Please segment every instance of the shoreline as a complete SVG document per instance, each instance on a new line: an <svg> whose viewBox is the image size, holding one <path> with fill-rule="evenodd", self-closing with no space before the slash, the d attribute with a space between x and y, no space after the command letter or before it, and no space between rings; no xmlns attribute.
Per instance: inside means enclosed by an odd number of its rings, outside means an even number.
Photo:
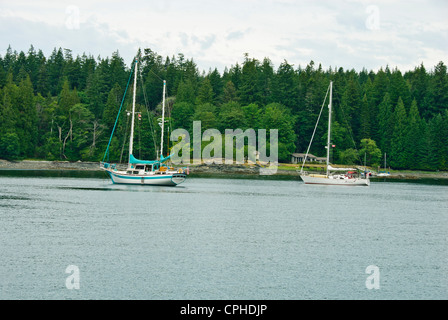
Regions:
<svg viewBox="0 0 448 320"><path fill-rule="evenodd" d="M76 161L78 162L62 161L32 160L26 160L12 161L0 159L0 170L61 170L74 171L78 170L85 171L96 171L101 172L99 162L88 162ZM256 175L260 175L260 166L241 164L226 165L224 164L202 164L198 165L189 165L190 174L199 176L208 175L227 175L229 174L242 176L247 175L251 176ZM448 172L431 172L413 171L407 170L399 171L392 170L391 175L386 177L378 177L374 176L370 179L400 179L407 180L430 179L448 179ZM299 176L295 169L297 166L289 164L280 164L281 168L277 169L276 173L267 176Z"/></svg>

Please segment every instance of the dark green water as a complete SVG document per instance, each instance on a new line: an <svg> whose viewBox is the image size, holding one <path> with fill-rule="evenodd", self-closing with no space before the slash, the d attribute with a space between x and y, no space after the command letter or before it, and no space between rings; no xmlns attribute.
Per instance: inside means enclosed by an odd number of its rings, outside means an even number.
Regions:
<svg viewBox="0 0 448 320"><path fill-rule="evenodd" d="M296 299L448 299L448 186L429 181L407 182L373 181L370 187L309 186L292 177L279 180L265 178L254 179L198 178L191 177L179 187L130 186L113 185L102 172L50 171L0 171L0 299ZM71 274L65 272L68 265L79 268L79 289L67 289L66 280ZM366 285L368 266L376 266L379 271L379 289L369 289Z"/></svg>

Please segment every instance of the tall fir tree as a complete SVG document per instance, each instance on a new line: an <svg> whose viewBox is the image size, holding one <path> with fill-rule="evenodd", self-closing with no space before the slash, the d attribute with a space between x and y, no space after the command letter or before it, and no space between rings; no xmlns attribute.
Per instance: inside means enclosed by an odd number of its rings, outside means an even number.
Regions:
<svg viewBox="0 0 448 320"><path fill-rule="evenodd" d="M360 88L355 78L352 76L348 82L346 89L342 98L341 105L341 109L343 113L343 119L344 123L346 123L353 133L353 137L355 141L359 141L360 133L360 127L361 115L360 111L361 107Z"/></svg>
<svg viewBox="0 0 448 320"><path fill-rule="evenodd" d="M359 135L360 139L364 139L371 138L371 124L372 122L370 117L370 113L369 106L366 93L364 96L361 102L360 113L360 130Z"/></svg>
<svg viewBox="0 0 448 320"><path fill-rule="evenodd" d="M406 146L406 140L408 127L406 110L403 102L401 98L399 97L394 113L394 125L393 134L391 142L391 157L390 161L391 165L395 168L400 169L406 168L406 163L409 156L407 147Z"/></svg>
<svg viewBox="0 0 448 320"><path fill-rule="evenodd" d="M207 77L209 79L213 92L213 101L211 101L215 104L220 104L222 101L223 87L224 87L222 79L220 74L216 67Z"/></svg>
<svg viewBox="0 0 448 320"><path fill-rule="evenodd" d="M22 157L31 157L34 155L37 138L37 116L34 99L33 87L29 75L23 80L21 81L18 87L17 108L19 115L17 118L16 126L16 131L20 141L20 152Z"/></svg>
<svg viewBox="0 0 448 320"><path fill-rule="evenodd" d="M179 85L176 97L176 102L184 102L192 104L195 104L196 100L196 96L195 89L191 81L189 80L184 81L182 79Z"/></svg>
<svg viewBox="0 0 448 320"><path fill-rule="evenodd" d="M240 102L245 105L252 103L259 103L261 99L261 94L259 84L259 70L258 72L259 61L255 59L250 59L246 54L246 58L242 68L241 83L238 90Z"/></svg>
<svg viewBox="0 0 448 320"><path fill-rule="evenodd" d="M210 79L206 77L202 82L200 85L196 99L196 104L205 104L210 103L208 104L213 104L214 100L214 95L213 88L211 84Z"/></svg>
<svg viewBox="0 0 448 320"><path fill-rule="evenodd" d="M272 100L282 104L294 111L298 109L297 93L296 88L297 88L296 81L296 75L295 71L292 66L286 60L282 63L281 63L275 75L274 81L273 92Z"/></svg>
<svg viewBox="0 0 448 320"><path fill-rule="evenodd" d="M407 83L403 77L401 71L396 68L391 74L390 79L390 87L389 91L392 105L396 105L398 103L398 99L401 98L403 102L407 112L408 112L411 104L410 93L409 88Z"/></svg>
<svg viewBox="0 0 448 320"><path fill-rule="evenodd" d="M274 72L274 68L272 63L270 59L264 58L262 63L260 67L259 81L260 93L260 101L261 105L266 105L274 101L273 93L275 85L274 80L275 77Z"/></svg>
<svg viewBox="0 0 448 320"><path fill-rule="evenodd" d="M19 138L16 132L18 115L17 104L17 98L19 94L19 89L13 80L13 76L12 72L9 72L6 80L6 84L0 92L1 101L0 102L0 150L3 158L8 159L16 159L20 154ZM8 140L14 142L15 147L10 147L8 144Z"/></svg>
<svg viewBox="0 0 448 320"><path fill-rule="evenodd" d="M63 74L64 66L65 62L63 53L60 47L57 51L55 47L47 62L46 66L48 77L48 88L52 96L56 96L60 91L62 87L63 81Z"/></svg>
<svg viewBox="0 0 448 320"><path fill-rule="evenodd" d="M373 103L377 105L379 105L383 100L386 93L389 93L389 90L390 82L386 72L381 68L380 68L375 77L373 83ZM390 94L389 95L389 99L391 99Z"/></svg>
<svg viewBox="0 0 448 320"><path fill-rule="evenodd" d="M411 105L408 117L407 126L406 140L404 149L407 156L404 167L411 169L419 169L421 165L421 159L423 158L422 149L424 141L423 140L424 133L421 130L421 120L418 108L416 99L414 99Z"/></svg>
<svg viewBox="0 0 448 320"><path fill-rule="evenodd" d="M432 115L434 116L438 114L443 114L448 108L448 82L447 67L443 62L439 62L435 67L433 76L432 80L432 84L433 98L430 107Z"/></svg>
<svg viewBox="0 0 448 320"><path fill-rule="evenodd" d="M390 153L391 147L391 140L393 135L394 123L394 116L389 94L387 92L379 106L379 110L377 119L379 130L379 138L380 138L379 142L380 149L384 152Z"/></svg>
<svg viewBox="0 0 448 320"><path fill-rule="evenodd" d="M416 100L417 106L418 104L419 109L425 111L420 115L426 118L429 117L429 111L428 107L430 96L428 91L429 89L429 77L423 64L423 63L414 69L414 71L410 72L406 75L409 80L411 97Z"/></svg>

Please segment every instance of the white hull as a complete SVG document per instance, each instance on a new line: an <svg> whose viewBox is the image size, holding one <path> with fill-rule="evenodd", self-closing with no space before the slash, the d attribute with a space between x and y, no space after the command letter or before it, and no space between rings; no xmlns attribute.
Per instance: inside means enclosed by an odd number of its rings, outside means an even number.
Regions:
<svg viewBox="0 0 448 320"><path fill-rule="evenodd" d="M378 177L385 177L390 176L390 173L381 173L376 176Z"/></svg>
<svg viewBox="0 0 448 320"><path fill-rule="evenodd" d="M128 174L125 172L106 170L114 184L142 185L148 185L171 186L175 186L185 181L186 177L185 173L169 172L162 174L141 174L143 175Z"/></svg>
<svg viewBox="0 0 448 320"><path fill-rule="evenodd" d="M328 185L351 186L369 186L370 184L370 179L350 178L341 179L324 176L301 175L300 176L302 180L303 180L305 184L311 184Z"/></svg>
<svg viewBox="0 0 448 320"><path fill-rule="evenodd" d="M117 165L104 162L108 153L116 123L115 124L103 160L100 164L100 168L106 171L114 184L139 185L176 186L186 180L186 175L183 169L176 171L171 167L162 164L172 156L163 157L163 147L165 103L166 81L163 81L163 101L161 125L161 138L160 159L149 161L136 159L133 155L134 126L136 98L137 67L138 61L136 56L135 62L133 100L131 116L131 125L129 145L129 159L127 171L117 170ZM123 104L120 107L120 111Z"/></svg>
<svg viewBox="0 0 448 320"><path fill-rule="evenodd" d="M331 140L332 98L332 81L330 81L329 92L329 101L328 110L329 108L327 143L326 174L304 174L303 170L310 147L320 118L320 114L318 119L307 151L305 156L300 174L301 179L303 180L305 184L327 185L350 186L370 186L369 174L364 171L367 178L360 178L359 174L353 174L359 171L359 169L345 168L333 168L330 164L330 150L332 146ZM333 174L332 171L347 172L347 174ZM321 111L322 112L324 105L323 103ZM326 101L326 95L324 102Z"/></svg>

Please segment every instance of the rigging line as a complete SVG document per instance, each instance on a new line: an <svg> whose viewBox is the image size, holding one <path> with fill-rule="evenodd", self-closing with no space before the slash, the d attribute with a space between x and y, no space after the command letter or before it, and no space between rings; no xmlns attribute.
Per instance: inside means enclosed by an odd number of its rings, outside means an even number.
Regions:
<svg viewBox="0 0 448 320"><path fill-rule="evenodd" d="M140 160L142 158L141 151L141 117L139 117L139 121L137 122L138 124L138 133L139 149L139 156Z"/></svg>
<svg viewBox="0 0 448 320"><path fill-rule="evenodd" d="M320 119L325 103L329 92L330 86L329 86L327 90L326 95L323 102L318 118L312 135L307 151L301 168L301 173L303 172L303 168L305 164L310 148L313 141L314 136Z"/></svg>
<svg viewBox="0 0 448 320"><path fill-rule="evenodd" d="M109 149L114 132L116 128L117 123L119 118L125 98L132 76L133 72L133 66L136 62L136 60L135 58L131 67L131 71L127 85L123 96L122 100L117 117L110 137L106 151L103 158L103 163L105 159L109 151Z"/></svg>
<svg viewBox="0 0 448 320"><path fill-rule="evenodd" d="M129 125L129 121L130 117L128 116L127 115L127 119L125 133L123 141L122 149L121 152L120 159L119 163L122 163L122 159L124 151L124 148L126 144L127 138L127 134Z"/></svg>
<svg viewBox="0 0 448 320"><path fill-rule="evenodd" d="M169 102L167 98L167 103L168 109L167 107L168 115L168 126L167 145L167 149L171 154L170 148L170 144L169 146L170 140L170 135L175 129L174 130L173 120L171 114L175 102L176 101L172 99ZM171 157L170 159L170 163L172 161ZM174 145L174 141L172 146L173 147Z"/></svg>
<svg viewBox="0 0 448 320"><path fill-rule="evenodd" d="M163 79L157 74L153 71L153 68L156 66L153 65L149 70L149 72L152 72L159 80L163 82Z"/></svg>
<svg viewBox="0 0 448 320"><path fill-rule="evenodd" d="M158 79L159 77L159 80L163 82L163 79L152 70L152 67L149 71L153 73Z"/></svg>
<svg viewBox="0 0 448 320"><path fill-rule="evenodd" d="M171 113L172 110L171 110L173 106L171 104L171 109L169 106L168 109L168 116L169 120L168 127L168 136L167 141L168 145L167 148L169 151L170 131L172 132L173 130L173 124L172 120ZM170 160L171 162L171 159Z"/></svg>
<svg viewBox="0 0 448 320"><path fill-rule="evenodd" d="M151 135L153 139L154 146L154 150L157 150L155 138L155 129L154 131L152 120L150 116L149 105L147 99L146 92L145 88L143 84L143 82L144 84L142 75L140 72L141 85L144 97L146 110L147 112L148 120L152 134Z"/></svg>

